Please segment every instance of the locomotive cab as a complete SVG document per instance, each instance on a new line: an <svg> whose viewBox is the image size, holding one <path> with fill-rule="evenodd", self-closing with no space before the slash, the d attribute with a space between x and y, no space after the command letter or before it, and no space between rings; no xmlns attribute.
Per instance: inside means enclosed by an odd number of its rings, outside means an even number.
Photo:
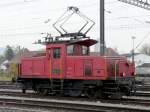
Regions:
<svg viewBox="0 0 150 112"><path fill-rule="evenodd" d="M90 53L90 48L89 47L97 43L97 41L92 39L88 39L84 40L79 40L74 42L70 42L70 43L66 45L67 49L67 55L70 56L88 56Z"/></svg>
<svg viewBox="0 0 150 112"><path fill-rule="evenodd" d="M75 44L71 45L67 45L67 55L70 56L78 56L89 55L89 47L87 46Z"/></svg>
<svg viewBox="0 0 150 112"><path fill-rule="evenodd" d="M90 46L91 46L97 43L97 41L92 39L87 38L85 39L65 41L58 41L54 43L53 42L49 43L46 44L46 54L47 60L49 63L49 71L47 74L49 73L50 79L53 78L65 79L66 78L77 79L75 78L87 80L86 77L97 79L95 78L100 77L104 78L104 59L101 57L92 57L88 54L90 54ZM100 63L95 63L96 61ZM98 72L102 71L101 72L101 73ZM88 70L88 74L87 72Z"/></svg>
<svg viewBox="0 0 150 112"><path fill-rule="evenodd" d="M47 58L49 58L52 56L49 54L53 52L53 54L54 52L53 57L58 58L61 56L59 55L70 56L88 56L90 53L90 46L91 46L97 43L97 41L92 39L87 39L85 40L80 40L73 42L74 41L66 42L62 42L61 44L61 42L57 44L57 43L52 44L54 43L48 44L46 46Z"/></svg>

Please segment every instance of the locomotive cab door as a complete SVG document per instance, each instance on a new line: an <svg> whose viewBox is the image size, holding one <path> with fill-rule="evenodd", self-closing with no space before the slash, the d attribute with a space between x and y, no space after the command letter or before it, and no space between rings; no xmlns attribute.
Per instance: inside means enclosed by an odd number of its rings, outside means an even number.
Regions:
<svg viewBox="0 0 150 112"><path fill-rule="evenodd" d="M58 79L62 79L63 77L63 63L62 48L60 47L52 47L54 48L50 48L49 51L49 56L50 70L50 80L51 78Z"/></svg>

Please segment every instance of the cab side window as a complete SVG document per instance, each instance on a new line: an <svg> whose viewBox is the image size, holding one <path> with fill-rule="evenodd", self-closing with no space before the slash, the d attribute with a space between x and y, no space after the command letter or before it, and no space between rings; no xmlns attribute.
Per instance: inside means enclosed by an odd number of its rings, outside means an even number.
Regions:
<svg viewBox="0 0 150 112"><path fill-rule="evenodd" d="M82 46L82 54L84 55L88 55L88 47L84 46Z"/></svg>
<svg viewBox="0 0 150 112"><path fill-rule="evenodd" d="M60 58L61 52L60 48L55 48L53 54L53 58L57 59Z"/></svg>
<svg viewBox="0 0 150 112"><path fill-rule="evenodd" d="M74 45L68 45L67 48L67 54L69 55L73 55L74 51Z"/></svg>

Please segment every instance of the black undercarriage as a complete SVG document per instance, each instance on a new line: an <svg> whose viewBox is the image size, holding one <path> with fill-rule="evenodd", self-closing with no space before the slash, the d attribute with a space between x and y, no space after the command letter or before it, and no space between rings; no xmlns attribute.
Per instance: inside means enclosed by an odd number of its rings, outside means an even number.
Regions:
<svg viewBox="0 0 150 112"><path fill-rule="evenodd" d="M20 83L22 88L22 92L25 93L27 89L31 89L35 91L37 93L41 95L53 94L54 95L58 94L60 95L71 96L75 97L83 95L91 98L95 98L108 97L112 96L116 98L119 98L124 95L130 96L131 95L135 92L135 83L134 78L121 78L116 80L110 79L112 80L69 80L63 79L65 80L55 79L35 79L31 79L19 78L18 81L18 83Z"/></svg>

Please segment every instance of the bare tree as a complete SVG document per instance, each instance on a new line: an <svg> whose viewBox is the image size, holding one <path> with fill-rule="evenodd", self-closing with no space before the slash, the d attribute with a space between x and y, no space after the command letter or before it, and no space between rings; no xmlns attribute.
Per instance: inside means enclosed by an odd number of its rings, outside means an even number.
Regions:
<svg viewBox="0 0 150 112"><path fill-rule="evenodd" d="M141 51L139 52L147 55L150 55L150 44L144 44L139 51Z"/></svg>
<svg viewBox="0 0 150 112"><path fill-rule="evenodd" d="M5 57L7 60L11 60L14 56L14 52L11 46L7 45L6 48L5 53Z"/></svg>

